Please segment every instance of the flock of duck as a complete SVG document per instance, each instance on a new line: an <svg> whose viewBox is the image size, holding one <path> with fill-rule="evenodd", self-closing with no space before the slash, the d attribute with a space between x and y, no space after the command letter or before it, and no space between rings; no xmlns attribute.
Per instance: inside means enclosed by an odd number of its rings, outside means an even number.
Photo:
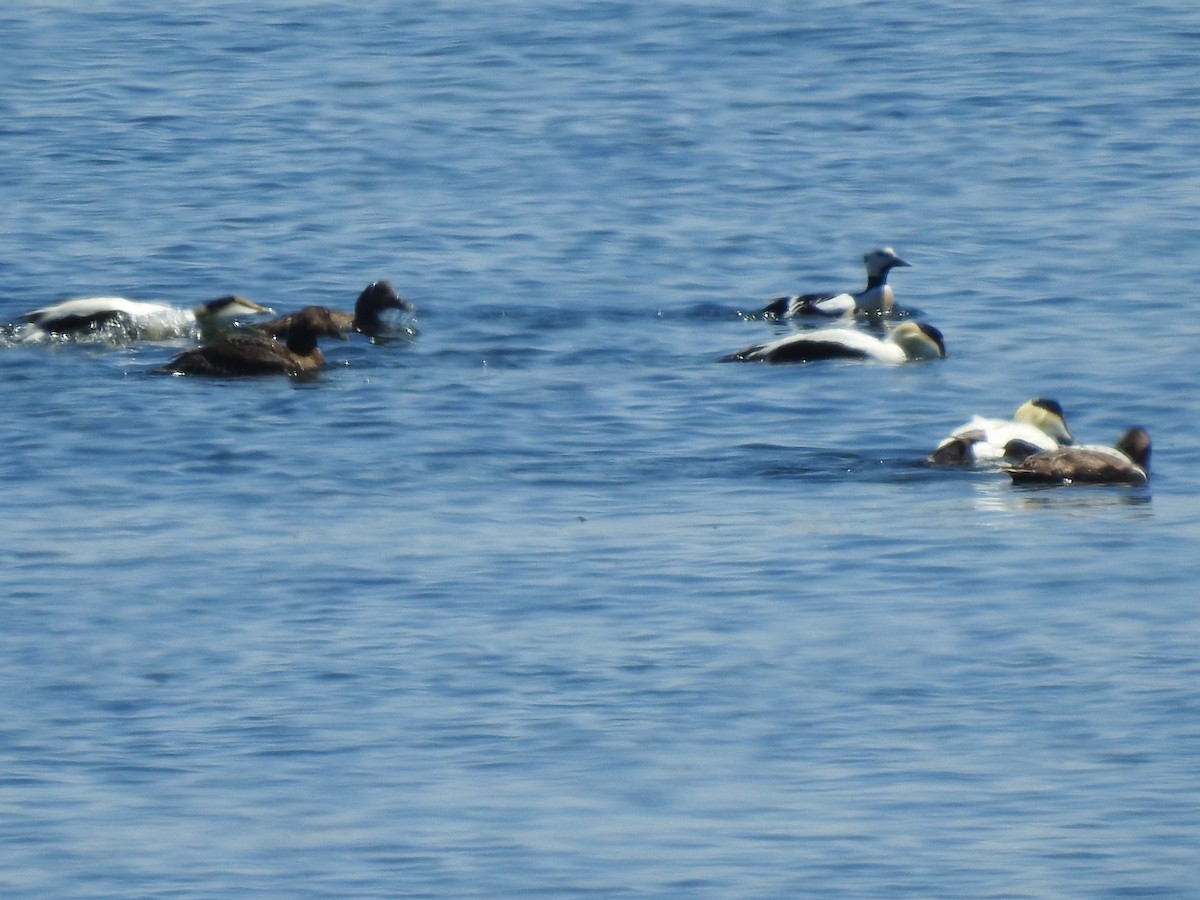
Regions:
<svg viewBox="0 0 1200 900"><path fill-rule="evenodd" d="M997 464L1018 484L1110 484L1141 485L1147 483L1151 443L1146 429L1137 426L1126 431L1114 447L1074 443L1061 404L1050 398L1034 398L1021 405L1010 420L976 416L946 437L926 459L932 465ZM825 359L865 359L893 364L946 357L945 339L937 328L922 322L906 320L887 331L883 337L852 327L820 328L799 332L720 357L721 362L805 363ZM773 299L757 314L757 318L803 320L839 319L875 325L900 313L887 277L894 268L912 266L888 246L868 252L864 257L867 274L867 286L859 292L811 293Z"/></svg>
<svg viewBox="0 0 1200 900"><path fill-rule="evenodd" d="M69 300L26 313L17 338L23 342L40 340L53 335L75 336L112 328L141 340L165 340L197 330L204 343L181 352L153 372L164 374L228 377L275 374L301 376L315 373L325 362L317 343L319 337L345 338L347 332L358 332L374 337L384 334L390 327L385 316L390 309L410 313L413 309L386 280L368 284L358 297L353 313L332 310L321 306L308 306L296 312L264 321L245 322L251 317L274 314L273 310L239 296L225 296L188 310L118 297L94 297Z"/></svg>
<svg viewBox="0 0 1200 900"><path fill-rule="evenodd" d="M325 337L344 338L349 331L378 337L390 330L389 311L411 312L414 308L386 281L376 281L361 291L352 314L315 305L266 321L245 321L275 312L239 296L224 296L190 310L116 297L72 299L26 313L17 333L19 341L32 341L55 335L73 336L115 326L132 337L159 341L197 331L203 343L178 353L154 373L224 377L276 374L299 376L315 373L325 362L317 340ZM1021 405L1010 420L977 417L951 432L926 459L931 465L999 464L1015 483L1141 485L1148 481L1150 437L1143 427L1129 428L1115 447L1075 444L1058 401L1036 397ZM888 277L893 268L911 266L887 246L864 255L868 284L859 292L813 293L775 298L756 317L802 321L843 320L840 326L805 330L720 357L721 362L804 363L837 358L871 360L893 364L946 357L943 333L926 323L909 318L878 335L851 325L866 321L877 329L884 320L900 315Z"/></svg>

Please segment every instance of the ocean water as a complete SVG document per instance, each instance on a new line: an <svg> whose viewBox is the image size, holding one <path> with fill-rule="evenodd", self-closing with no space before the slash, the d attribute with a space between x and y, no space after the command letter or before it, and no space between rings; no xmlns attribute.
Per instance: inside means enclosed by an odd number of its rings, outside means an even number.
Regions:
<svg viewBox="0 0 1200 900"><path fill-rule="evenodd" d="M285 311L314 302L347 309L365 283L387 277L418 309L412 339L329 341L320 378L201 380L147 374L188 342L0 340L4 453L0 458L0 893L7 897L1192 897L1200 880L1200 528L1195 291L1200 230L1200 10L1193 2L1087 3L479 3L381 3L37 3L0 11L0 322L64 298L111 293L187 306L233 291ZM717 356L792 329L742 315L781 293L860 286L862 252L886 243L915 265L892 274L899 302L945 332L949 358L929 364L718 365ZM995 470L932 471L920 461L944 434L976 413L1005 415L1036 395L1058 398L1078 439L1106 444L1141 423L1155 440L1148 488L1015 489Z"/></svg>

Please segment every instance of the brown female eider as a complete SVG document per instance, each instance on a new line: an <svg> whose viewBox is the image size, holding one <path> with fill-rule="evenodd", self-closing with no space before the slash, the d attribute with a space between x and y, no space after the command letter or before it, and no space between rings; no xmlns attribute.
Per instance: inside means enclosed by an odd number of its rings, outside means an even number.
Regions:
<svg viewBox="0 0 1200 900"><path fill-rule="evenodd" d="M223 377L250 375L282 374L297 376L315 373L323 365L324 357L317 345L317 338L323 336L344 338L343 332L327 308L312 306L301 310L291 317L284 344L267 337L234 337L222 339L182 352L155 372L167 374L196 375Z"/></svg>
<svg viewBox="0 0 1200 900"><path fill-rule="evenodd" d="M387 332L388 326L380 315L386 310L412 311L414 307L400 296L388 281L378 281L370 284L361 292L355 304L354 314L331 310L330 314L343 331L356 331L372 337ZM289 323L299 313L295 313L258 323L253 326L256 330L279 337L286 333Z"/></svg>
<svg viewBox="0 0 1200 900"><path fill-rule="evenodd" d="M1147 483L1151 444L1148 432L1144 428L1134 427L1125 432L1115 448L1098 445L1084 445L1070 446L1031 454L1019 463L1005 469L1015 484L1102 484L1143 485Z"/></svg>

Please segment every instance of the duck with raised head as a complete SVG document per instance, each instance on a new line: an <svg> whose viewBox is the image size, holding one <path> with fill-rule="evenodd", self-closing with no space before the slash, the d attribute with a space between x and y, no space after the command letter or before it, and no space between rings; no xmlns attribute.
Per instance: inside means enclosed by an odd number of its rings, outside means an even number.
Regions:
<svg viewBox="0 0 1200 900"><path fill-rule="evenodd" d="M927 459L932 465L955 465L1023 458L1030 453L1045 450L1052 450L1072 443L1073 439L1065 421L1065 415L1061 406L1055 399L1038 397L1030 400L1020 406L1010 420L977 416L955 430L939 444Z"/></svg>
<svg viewBox="0 0 1200 900"><path fill-rule="evenodd" d="M408 312L415 310L411 304L403 299L388 281L377 281L368 285L360 294L356 301L353 313L330 310L330 314L344 332L355 331L370 336L377 336L387 332L389 327L382 314L389 310ZM298 313L294 313L263 322L255 323L253 327L259 331L279 337L286 333L290 322Z"/></svg>
<svg viewBox="0 0 1200 900"><path fill-rule="evenodd" d="M269 337L228 337L179 353L167 363L153 371L164 374L197 375L221 377L278 374L293 376L311 375L322 367L325 358L317 345L317 338L326 336L344 338L344 333L327 308L312 306L301 310L291 318L283 344Z"/></svg>
<svg viewBox="0 0 1200 900"><path fill-rule="evenodd" d="M1101 445L1076 445L1032 453L1019 462L1006 468L1014 484L1048 484L1061 485L1086 484L1143 485L1147 483L1151 450L1150 436L1143 427L1132 427L1125 432L1114 448Z"/></svg>
<svg viewBox="0 0 1200 900"><path fill-rule="evenodd" d="M52 335L77 336L91 333L108 326L116 325L126 328L131 336L144 340L166 340L183 336L199 327L202 333L245 317L272 314L273 310L240 296L226 295L187 310L166 304L131 300L117 296L104 296L72 299L28 312L21 317L27 324L21 335L23 342Z"/></svg>
<svg viewBox="0 0 1200 900"><path fill-rule="evenodd" d="M767 343L755 345L722 357L718 361L759 361L771 363L804 363L828 359L846 359L869 360L893 364L911 361L942 358L947 355L942 333L935 326L908 320L893 329L883 338L850 327L836 327L798 333Z"/></svg>
<svg viewBox="0 0 1200 900"><path fill-rule="evenodd" d="M901 259L891 247L881 247L868 252L863 258L867 273L867 284L863 290L856 292L813 293L779 297L770 301L759 315L769 318L788 318L810 316L837 317L857 315L888 316L894 311L894 291L888 283L888 274L894 267L910 267L911 263Z"/></svg>

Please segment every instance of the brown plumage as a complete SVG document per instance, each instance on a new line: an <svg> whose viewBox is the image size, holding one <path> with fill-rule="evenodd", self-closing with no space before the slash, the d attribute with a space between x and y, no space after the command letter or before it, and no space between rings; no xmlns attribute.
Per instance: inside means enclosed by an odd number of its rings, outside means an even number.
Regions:
<svg viewBox="0 0 1200 900"><path fill-rule="evenodd" d="M225 377L251 375L284 374L294 376L314 373L323 365L324 357L317 345L317 338L323 336L344 337L343 332L328 309L311 305L291 316L284 344L267 337L234 337L222 339L183 352L155 371L162 373Z"/></svg>
<svg viewBox="0 0 1200 900"><path fill-rule="evenodd" d="M388 281L377 281L367 286L360 294L355 304L355 313L330 310L330 314L343 331L356 331L370 336L379 335L388 329L380 314L389 309L411 311L413 306L401 298ZM286 333L290 322L299 313L294 313L253 325L256 330L279 337Z"/></svg>
<svg viewBox="0 0 1200 900"><path fill-rule="evenodd" d="M1147 483L1151 444L1148 432L1144 428L1137 427L1127 430L1115 448L1095 445L1067 446L1031 454L1019 463L1005 470L1016 484L1108 484L1141 485Z"/></svg>

